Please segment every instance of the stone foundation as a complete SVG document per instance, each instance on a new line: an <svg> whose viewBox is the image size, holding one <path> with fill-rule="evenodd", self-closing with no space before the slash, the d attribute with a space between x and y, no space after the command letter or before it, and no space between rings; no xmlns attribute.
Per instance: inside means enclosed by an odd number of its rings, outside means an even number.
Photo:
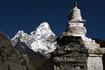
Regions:
<svg viewBox="0 0 105 70"><path fill-rule="evenodd" d="M54 70L89 70L87 68L87 64L88 50L87 50L85 45L82 39L81 38L81 37L66 36L61 35L61 37L60 35L57 39L58 47L57 48L53 53L54 68Z"/></svg>

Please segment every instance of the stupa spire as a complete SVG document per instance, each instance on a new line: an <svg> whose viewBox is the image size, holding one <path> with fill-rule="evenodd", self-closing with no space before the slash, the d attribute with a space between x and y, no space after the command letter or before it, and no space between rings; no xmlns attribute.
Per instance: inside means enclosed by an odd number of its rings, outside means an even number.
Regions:
<svg viewBox="0 0 105 70"><path fill-rule="evenodd" d="M78 5L78 4L77 0L75 0L75 7L79 6Z"/></svg>

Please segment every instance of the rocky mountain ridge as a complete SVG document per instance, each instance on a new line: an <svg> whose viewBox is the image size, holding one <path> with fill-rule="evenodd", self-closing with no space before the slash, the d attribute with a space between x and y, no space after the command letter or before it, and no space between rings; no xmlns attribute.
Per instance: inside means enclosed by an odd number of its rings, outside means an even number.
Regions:
<svg viewBox="0 0 105 70"><path fill-rule="evenodd" d="M29 34L28 34L23 31L18 31L15 36L11 39L13 45L16 47L16 46L20 41L20 43L24 43L24 44L35 52L40 52L42 54L47 54L55 50L56 48L57 43L56 43L55 39L56 41L56 36L55 35L51 30L51 28L50 28L48 23L45 22L41 24L40 25L37 29L36 27L36 30L32 32ZM25 48L22 44L21 49L23 47L24 50ZM19 45L18 46L19 48Z"/></svg>

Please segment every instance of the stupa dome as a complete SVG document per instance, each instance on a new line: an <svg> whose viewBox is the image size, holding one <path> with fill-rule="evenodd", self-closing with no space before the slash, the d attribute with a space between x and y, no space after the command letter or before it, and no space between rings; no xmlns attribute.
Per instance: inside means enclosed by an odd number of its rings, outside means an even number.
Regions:
<svg viewBox="0 0 105 70"><path fill-rule="evenodd" d="M76 7L75 7L70 11L68 19L72 21L77 21L75 20L81 21L82 19L81 13L80 9L79 9Z"/></svg>

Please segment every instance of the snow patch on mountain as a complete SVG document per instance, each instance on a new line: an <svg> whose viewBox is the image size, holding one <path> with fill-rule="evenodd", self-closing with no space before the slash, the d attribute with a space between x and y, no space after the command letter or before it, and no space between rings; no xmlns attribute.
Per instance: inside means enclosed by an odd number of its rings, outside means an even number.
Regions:
<svg viewBox="0 0 105 70"><path fill-rule="evenodd" d="M22 42L26 44L24 45L26 45L35 52L39 52L43 54L47 54L55 50L57 45L57 42L54 40L56 40L56 36L55 35L52 31L48 23L46 22L42 22L44 23L40 24L40 26L34 31L29 34L28 34L23 31L22 30L17 32L15 36L11 39L13 45L14 45L15 47L18 42Z"/></svg>

